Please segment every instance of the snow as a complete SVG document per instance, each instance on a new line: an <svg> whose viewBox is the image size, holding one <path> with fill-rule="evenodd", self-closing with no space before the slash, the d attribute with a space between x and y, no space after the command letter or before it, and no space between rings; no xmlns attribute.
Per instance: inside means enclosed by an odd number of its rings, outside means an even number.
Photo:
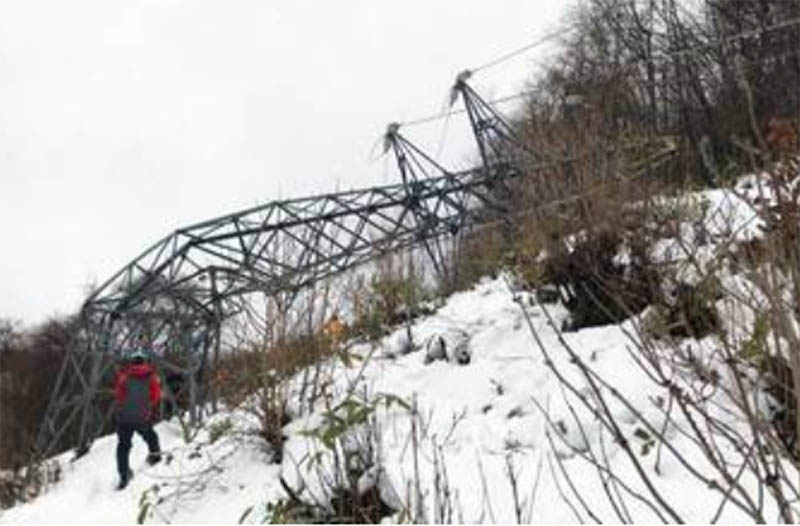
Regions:
<svg viewBox="0 0 800 526"><path fill-rule="evenodd" d="M716 476L694 441L678 430L687 422L677 415L664 427L666 388L652 381L629 354L641 316L618 325L589 328L561 335L555 328L569 315L563 305L539 305L534 294L509 287L510 276L483 280L471 290L452 295L433 315L413 321L409 331L400 326L376 346L360 342L347 351L359 360L328 360L324 365L334 403L352 397L360 403L383 399L341 444L363 445L363 440L373 440L382 466L368 466L358 482L362 489L376 485L384 501L398 508L406 504L422 510L425 521L434 522L442 511L443 488L449 490L453 522L516 522L518 512L524 521L560 523L592 521L582 506L567 506L562 492L576 505L576 493L605 521L618 521L605 492L601 473L580 455L603 452L605 459L635 491L649 497L632 460L596 418L566 393L548 364L544 353L583 396L592 397L591 389L575 364L576 357L629 399L629 406L610 396L612 411L642 468L684 521L709 522L724 497L689 472L687 464L712 480ZM97 439L88 455L71 463L69 453L58 458L64 468L63 479L34 501L0 512L0 523L133 523L148 502L144 517L148 522L215 523L268 521L268 504L287 498L279 476L302 498L325 502L324 480L335 477L333 451L318 440L332 408L318 402L313 410L295 418L282 430L287 437L281 464L272 464L270 448L252 431L258 426L244 411L220 412L188 443L175 419L155 426L170 461L146 468L144 442L135 437L131 460L135 476L127 490L115 492L114 435ZM757 236L759 223L749 205L730 191L701 192L702 222L714 243ZM469 350L471 361L463 366L454 360L425 360L425 343L438 335ZM713 368L719 341L711 338L683 341L682 348ZM731 331L753 326L753 310L730 308L725 299L718 305L728 313L724 321ZM629 515L637 521L661 520L641 500L628 496L625 500ZM676 239L664 239L655 252L665 259L677 260ZM666 434L668 447L649 445L650 433L643 419ZM741 510L727 505L720 522L751 521ZM210 429L230 421L231 429L212 443ZM740 277L723 275L726 286L747 287ZM743 425L735 413L724 417L733 428ZM516 511L511 471L515 477L520 511ZM678 229L694 243L695 230ZM299 374L289 393L299 392ZM767 518L778 516L767 504ZM562 466L571 475L568 481L561 473ZM296 402L289 409L300 414ZM743 477L744 486L755 484ZM551 428L542 410L550 415ZM404 519L396 514L389 521Z"/></svg>
<svg viewBox="0 0 800 526"><path fill-rule="evenodd" d="M425 365L422 351L390 358L373 357L361 376L359 363L347 368L340 362L332 363L340 390L366 387L371 393L392 393L405 400L415 400L428 430L422 438L421 486L429 493L433 485L432 444L440 447L450 482L458 496L459 512L464 520L515 521L505 458L512 458L524 496L533 506L528 515L534 521L569 522L576 520L567 506L552 504L559 501L556 487L550 480L545 422L535 403L549 407L555 419L567 424L565 439L578 446L585 441L568 416L557 382L544 364L522 319L523 315L502 278L484 281L472 291L454 295L437 314L413 324L412 333L416 342L448 329L468 332L472 363L462 366L443 360ZM298 479L309 473L300 466L310 451L323 450L301 432L320 423L319 414L289 423L284 465L269 464L269 451L253 437L229 434L210 445L207 430L187 444L183 440L180 426L174 421L156 426L164 449L173 460L145 468L146 446L139 440L131 453L135 476L127 490L115 492L114 436L97 439L89 454L73 463L62 456L64 480L34 502L5 511L0 517L1 522L130 523L137 519L143 498L150 502L163 498L148 520L197 523L237 521L248 508L254 507L246 521L263 521L267 503L283 495L277 478L281 470L291 486L302 487ZM627 358L627 339L619 326L586 329L566 336L567 340L614 384L634 395L635 405L652 417L659 411L650 398L657 394ZM401 481L413 478L408 438L411 423L406 409L394 407L380 414L386 475L399 502L406 489ZM662 467L664 488L679 491L692 520L707 520L706 491L687 492L680 468L667 459ZM557 446L556 451L577 474L575 482L603 509L602 494L597 493L597 479L566 447ZM526 307L534 325L542 332L547 347L557 349L556 335L539 307ZM589 442L606 441L613 462L621 453L589 422L587 432ZM236 419L235 427L244 432L249 426L246 417L234 413L216 417ZM633 433L637 417L623 410L622 419ZM529 494L537 476L541 478L535 503ZM556 305L550 314L560 320L568 313ZM386 342L402 341L400 328ZM354 352L367 353L366 345Z"/></svg>

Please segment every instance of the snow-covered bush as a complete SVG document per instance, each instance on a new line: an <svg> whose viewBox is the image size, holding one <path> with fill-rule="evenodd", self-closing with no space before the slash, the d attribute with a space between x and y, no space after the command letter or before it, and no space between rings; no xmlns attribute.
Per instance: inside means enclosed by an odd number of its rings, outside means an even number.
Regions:
<svg viewBox="0 0 800 526"><path fill-rule="evenodd" d="M307 452L298 455L299 461L294 470L285 471L281 482L289 497L289 502L283 511L295 522L312 518L329 522L378 523L385 517L399 511L400 501L385 472L381 455L381 433L376 416L376 411L410 407L407 403L394 395L380 393L371 398L363 393L349 396L324 411L316 426L310 427L301 433L308 441L295 444Z"/></svg>
<svg viewBox="0 0 800 526"><path fill-rule="evenodd" d="M574 246L554 252L548 257L543 280L555 284L563 294L565 305L571 312L571 320L567 328L571 330L619 322L638 312L656 300L659 277L655 267L649 262L641 244L637 244L636 249L630 249L626 261L619 261L619 254L627 248L620 232L601 230L585 233L585 239L576 242ZM642 241L641 232L629 231L621 233Z"/></svg>
<svg viewBox="0 0 800 526"><path fill-rule="evenodd" d="M58 483L62 477L62 469L60 464L56 459L12 470L0 470L0 509L9 508L21 502L28 502L40 495L48 486Z"/></svg>

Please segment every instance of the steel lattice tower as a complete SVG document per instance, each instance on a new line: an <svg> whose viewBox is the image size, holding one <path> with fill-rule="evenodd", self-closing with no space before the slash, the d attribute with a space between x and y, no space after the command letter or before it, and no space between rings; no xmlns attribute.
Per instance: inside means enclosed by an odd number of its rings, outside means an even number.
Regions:
<svg viewBox="0 0 800 526"><path fill-rule="evenodd" d="M498 197L509 180L521 174L508 157L509 146L516 143L511 126L468 86L466 73L459 76L452 91L463 100L483 163L474 169L450 173L399 133L399 124L390 125L385 136L385 148L392 151L403 181L397 184L273 202L178 229L151 246L99 287L83 304L80 314L80 328L62 365L37 442L38 455L44 459L67 440L80 457L107 425L112 409L110 391L112 372L123 350L132 347L139 336L160 344L169 351L155 357L159 368L187 377L192 420L199 418L198 410L207 401L203 378L220 353L221 328L227 320L246 309L250 295L286 295L290 300L307 286L373 260L385 254L421 245L441 272L441 240L485 219L485 210L502 210Z"/></svg>

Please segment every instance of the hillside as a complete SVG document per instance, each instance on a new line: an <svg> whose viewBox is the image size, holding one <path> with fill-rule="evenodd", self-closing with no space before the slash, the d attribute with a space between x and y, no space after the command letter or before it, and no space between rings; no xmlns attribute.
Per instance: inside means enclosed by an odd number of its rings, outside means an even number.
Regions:
<svg viewBox="0 0 800 526"><path fill-rule="evenodd" d="M555 454L563 455L584 495L600 494L595 474L561 447L550 453L545 434L546 423L534 401L550 407L556 420L569 421L557 383L537 352L520 310L502 279L483 281L475 290L453 296L437 314L416 323L413 329L420 338L438 331L467 333L472 359L468 366L439 361L424 365L424 351L390 358L391 342L376 350L362 374L360 361L347 368L341 362L331 363L336 392L390 393L408 401L416 397L420 415L419 477L429 514L434 510L435 457L452 493L454 520L515 522L512 492L505 469L510 458L517 474L526 521L570 522L576 518L560 500L551 469ZM289 437L282 465L269 464L270 454L257 439L248 436L248 430L258 427L243 413L220 414L215 420L230 419L234 427L211 445L206 431L189 444L183 443L178 423L163 423L157 427L165 449L174 457L171 463L144 469L145 445L137 443L131 456L136 475L128 490L115 493L116 475L113 462L116 437L98 439L89 455L72 464L63 457L64 481L34 502L2 513L2 522L132 523L138 516L142 499L164 499L148 513L155 522L234 522L252 505L248 521L264 521L267 503L286 496L277 479L280 472L297 487L302 477L313 478L314 469L308 470L309 454L326 449L302 432L324 424L320 412L290 423L284 431ZM657 395L626 355L626 339L620 326L582 330L567 337L601 371L623 381L649 412L648 396ZM382 430L380 447L388 480L380 486L400 503L407 490L406 480L414 480L413 451L408 442L411 422L408 410L396 405L385 410L382 406L376 411L378 427ZM675 475L663 478L664 487L679 491L687 482L676 465L665 457L662 470ZM539 308L529 308L531 319L545 333L546 345L557 347L556 337ZM697 499L684 505L700 521L705 506L703 493L685 491ZM631 435L636 430L636 420L623 414ZM371 350L360 345L352 351L365 359ZM579 441L578 429L567 429L568 438ZM567 315L563 308L553 308L557 320ZM590 429L590 440L601 441L601 433ZM615 459L619 452L611 451L609 457ZM393 337L403 339L402 329ZM532 492L539 477L538 492Z"/></svg>
<svg viewBox="0 0 800 526"><path fill-rule="evenodd" d="M583 1L570 8L558 30L479 65L460 70L442 112L420 119L393 121L383 138L385 171L396 161L399 177L364 188L350 169L345 192L330 193L331 178L324 176L325 194L274 200L174 230L89 293L80 311L29 329L11 319L0 319L0 522L185 522L460 523L471 522L797 522L800 518L800 77L800 0ZM144 444L135 436L132 484L116 492L114 404L109 388L115 373L132 362L139 368L137 416L156 408L164 460L146 467ZM329 129L314 117L295 119L304 132L280 135L322 169L309 171L294 162L276 171L246 161L258 178L238 184L193 180L192 189L247 189L248 197L273 195L258 184L291 181L300 173L327 174L357 143L343 134L315 149L298 140L308 128ZM488 83L493 68L551 44L554 54L532 64L524 91L485 99L468 83ZM240 145L268 136L235 117L230 163L216 149L167 149L188 163L215 158L199 175L242 172ZM289 107L291 100L243 77L222 75L231 88L201 97L198 116L225 98L238 107L261 99ZM343 108L365 127L373 118L367 95L353 93L353 104L289 73L286 85L311 86L315 109ZM368 94L389 100L393 79L366 65L340 78L389 82ZM458 162L442 148L472 134L476 149ZM410 76L415 87L447 86L422 69ZM488 50L496 36L467 30L470 44ZM178 209L155 206L149 218L162 224ZM219 191L197 209L210 213L225 202ZM171 176L190 173L171 162L152 164ZM286 52L290 71L316 63ZM451 117L462 121L461 138L447 137ZM272 141L253 150L275 162ZM115 131L102 121L100 152ZM160 400L150 361L166 387ZM252 57L249 44L231 56ZM156 118L155 134L171 128ZM467 49L447 40L454 55ZM202 147L192 133L176 134ZM393 41L370 31L370 41ZM389 21L398 13L377 9Z"/></svg>
<svg viewBox="0 0 800 526"><path fill-rule="evenodd" d="M524 288L516 276L505 271L447 299L431 315L414 320L409 331L401 326L375 344L350 342L345 353L325 361L317 370L325 379L316 401L303 390L303 371L286 384L287 413L293 418L281 429L286 438L280 455L258 434L263 427L246 406L259 402L253 396L236 409L221 411L188 443L176 419L157 425L168 460L152 468L144 467L145 445L136 437L131 460L136 476L127 490L115 492L114 436L97 440L89 454L73 463L67 454L57 459L64 468L61 480L35 501L1 512L0 523L130 523L135 521L196 523L324 520L456 522L556 522L685 520L693 522L779 520L781 511L753 458L753 418L768 426L777 402L766 393L765 377L746 367L737 376L721 349L729 344L720 335L650 339L644 327L652 326L652 307L621 323L561 332L570 312L560 303L540 303L545 294ZM747 201L765 193L756 176L741 179L734 191L704 191L681 198L681 206L698 205L702 220L685 221L685 238L663 238L652 246L654 259L676 270L682 284L694 283L711 267L725 290L713 301L726 335L753 333L760 307L743 300L749 274L713 264L723 248L763 237L764 224ZM778 488L796 478L796 467L783 455L770 457ZM445 341L448 359L436 359L438 336ZM737 399L735 385L743 381L750 400ZM746 415L745 407L756 408L761 416ZM654 353L662 358L648 363Z"/></svg>

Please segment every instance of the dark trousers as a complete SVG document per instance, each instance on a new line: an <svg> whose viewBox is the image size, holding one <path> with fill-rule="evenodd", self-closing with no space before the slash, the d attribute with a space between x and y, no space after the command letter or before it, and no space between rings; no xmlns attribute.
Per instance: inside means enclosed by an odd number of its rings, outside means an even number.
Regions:
<svg viewBox="0 0 800 526"><path fill-rule="evenodd" d="M160 452L159 441L151 423L135 424L119 423L117 426L118 441L116 453L117 459L117 468L120 476L126 475L129 471L129 454L132 447L132 437L134 432L138 433L145 441L151 454Z"/></svg>

